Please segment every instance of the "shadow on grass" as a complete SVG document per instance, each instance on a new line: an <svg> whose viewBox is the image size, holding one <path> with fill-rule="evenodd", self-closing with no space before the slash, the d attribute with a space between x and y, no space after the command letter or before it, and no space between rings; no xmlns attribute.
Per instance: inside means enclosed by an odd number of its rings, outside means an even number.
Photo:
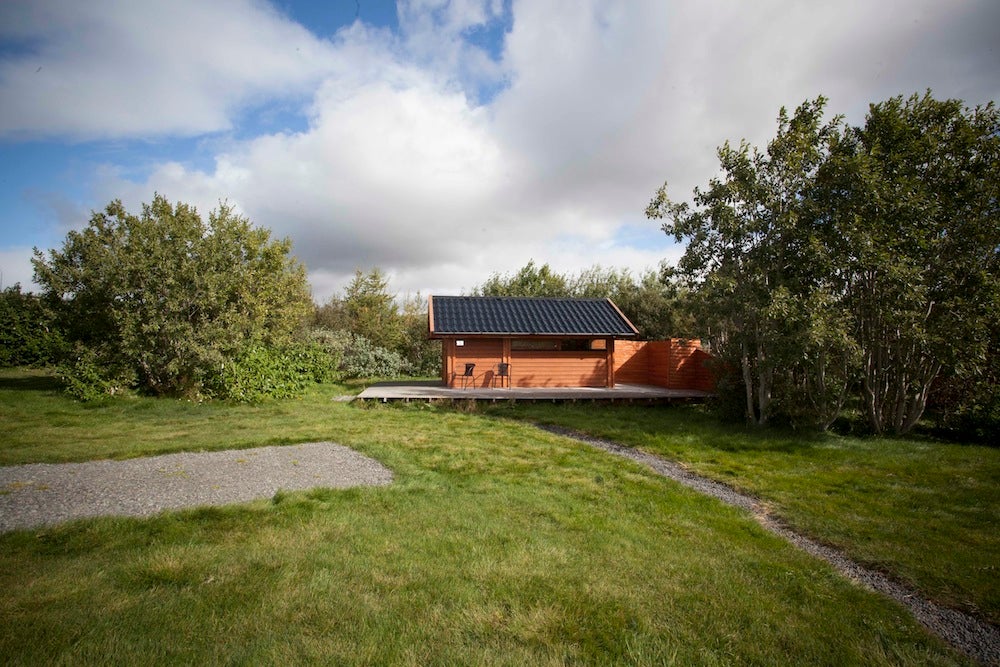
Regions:
<svg viewBox="0 0 1000 667"><path fill-rule="evenodd" d="M8 375L0 376L0 390L21 391L58 391L62 389L62 383L57 377L39 372L21 375Z"/></svg>

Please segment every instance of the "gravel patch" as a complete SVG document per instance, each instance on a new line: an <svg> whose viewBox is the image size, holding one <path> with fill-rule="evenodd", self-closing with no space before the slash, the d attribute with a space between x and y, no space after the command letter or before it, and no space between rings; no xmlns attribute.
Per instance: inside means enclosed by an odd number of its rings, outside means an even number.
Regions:
<svg viewBox="0 0 1000 667"><path fill-rule="evenodd" d="M962 612L939 605L921 596L917 591L890 579L884 574L855 562L838 550L815 541L793 530L771 515L763 503L754 496L737 491L721 483L694 474L674 462L614 442L601 439L560 427L538 424L539 429L572 438L608 452L646 465L658 473L699 492L716 498L727 504L749 511L764 528L811 554L825 561L850 579L867 588L882 594L902 604L928 630L983 665L1000 665L1000 629Z"/></svg>
<svg viewBox="0 0 1000 667"><path fill-rule="evenodd" d="M180 453L120 461L105 460L80 463L54 464L34 464L0 467L0 532L54 524L77 518L107 515L130 516L149 516L165 510L245 502L271 497L280 490L299 490L317 487L342 488L365 485L386 485L392 482L392 472L377 461L346 447L328 442L199 453Z"/></svg>

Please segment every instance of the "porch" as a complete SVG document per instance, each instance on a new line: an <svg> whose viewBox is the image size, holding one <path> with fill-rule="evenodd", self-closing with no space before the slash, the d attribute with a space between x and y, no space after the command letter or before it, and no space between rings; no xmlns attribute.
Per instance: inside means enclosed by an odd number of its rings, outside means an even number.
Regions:
<svg viewBox="0 0 1000 667"><path fill-rule="evenodd" d="M356 400L365 401L371 400L383 402L396 401L460 401L467 400L497 402L502 401L528 401L575 402L579 401L641 403L658 403L700 401L711 396L709 392L691 389L670 389L657 386L638 384L616 384L613 388L599 387L533 387L489 388L478 387L460 388L450 388L438 380L425 381L377 382L356 396Z"/></svg>

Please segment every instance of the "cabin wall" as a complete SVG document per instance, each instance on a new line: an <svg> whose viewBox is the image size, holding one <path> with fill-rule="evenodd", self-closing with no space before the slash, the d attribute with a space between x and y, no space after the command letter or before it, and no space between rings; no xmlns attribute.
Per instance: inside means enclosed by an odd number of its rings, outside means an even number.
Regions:
<svg viewBox="0 0 1000 667"><path fill-rule="evenodd" d="M511 383L516 387L607 387L607 352L603 350L570 352L562 351L512 351L511 356Z"/></svg>
<svg viewBox="0 0 1000 667"><path fill-rule="evenodd" d="M623 383L650 384L670 389L689 389L710 392L715 390L715 381L706 363L712 357L702 350L700 340L670 339L659 341L616 341L615 366L616 382Z"/></svg>
<svg viewBox="0 0 1000 667"><path fill-rule="evenodd" d="M607 350L575 351L539 350L510 350L510 339L496 338L466 338L459 347L453 339L444 340L442 347L442 380L450 387L492 387L498 363L510 362L511 385L515 387L606 387L609 383L648 384L671 389L690 389L714 392L714 379L706 363L712 357L701 349L700 341L680 339L657 341L614 340ZM463 384L462 374L466 363L476 364L472 380Z"/></svg>
<svg viewBox="0 0 1000 667"><path fill-rule="evenodd" d="M446 359L445 380L449 387L472 387L487 388L492 386L497 364L503 361L503 339L463 339L463 345L459 346L454 340L447 341L445 356L451 359ZM475 363L472 379L463 383L463 375L466 363Z"/></svg>

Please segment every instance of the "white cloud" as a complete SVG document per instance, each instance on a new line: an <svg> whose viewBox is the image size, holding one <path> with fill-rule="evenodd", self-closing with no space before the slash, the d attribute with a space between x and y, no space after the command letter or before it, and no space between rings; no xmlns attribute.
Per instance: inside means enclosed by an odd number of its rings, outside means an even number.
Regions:
<svg viewBox="0 0 1000 667"><path fill-rule="evenodd" d="M271 101L277 96L307 95L330 65L331 46L261 2L250 0L167 0L136 2L129 0L48 0L7 0L0 4L0 38L28 45L22 54L5 56L0 62L0 136L66 136L78 139L164 135L191 135L230 129L233 115L245 106Z"/></svg>
<svg viewBox="0 0 1000 667"><path fill-rule="evenodd" d="M103 73L92 76L79 67L77 90L102 89L104 79L119 77L165 106L143 125L134 109L110 110L106 119L85 112L91 132L203 131L227 126L234 108L251 103L256 94L280 95L308 91L308 129L227 142L207 172L176 163L161 164L142 182L129 181L111 166L98 180L98 202L121 196L133 208L157 192L195 204L204 212L226 197L257 223L294 239L296 252L308 265L318 299L343 285L356 268L382 267L401 291L453 292L480 284L492 271L511 272L531 259L573 272L597 263L640 271L681 252L666 236L635 231L659 228L642 213L655 188L668 179L672 197L683 199L716 170L715 148L727 139L765 143L773 134L777 110L823 93L831 97L830 109L860 123L868 102L932 88L937 96L960 96L975 104L997 97L999 65L987 25L996 25L997 3L926 0L822 4L787 2L636 3L589 0L515 1L513 26L497 63L469 39L472 32L502 19L502 2L415 0L401 5L399 36L358 23L321 42L265 7L243 3L239 21L208 48L159 60L168 36L154 33L149 50L126 40L137 61L153 67L151 84L130 67L114 67L94 55L89 63ZM196 93L187 112L162 101L172 72L205 65L204 76L188 73ZM510 83L496 98L481 103L476 91L502 80ZM217 57L231 49L255 63L249 70ZM291 43L310 52L307 63L288 53ZM58 127L57 121L40 119L37 127ZM103 18L117 26L135 18ZM204 10L188 8L188 20Z"/></svg>
<svg viewBox="0 0 1000 667"><path fill-rule="evenodd" d="M19 283L23 291L31 291L36 288L33 282L33 267L30 261L33 255L32 248L24 247L7 247L0 250L0 289L5 289Z"/></svg>

